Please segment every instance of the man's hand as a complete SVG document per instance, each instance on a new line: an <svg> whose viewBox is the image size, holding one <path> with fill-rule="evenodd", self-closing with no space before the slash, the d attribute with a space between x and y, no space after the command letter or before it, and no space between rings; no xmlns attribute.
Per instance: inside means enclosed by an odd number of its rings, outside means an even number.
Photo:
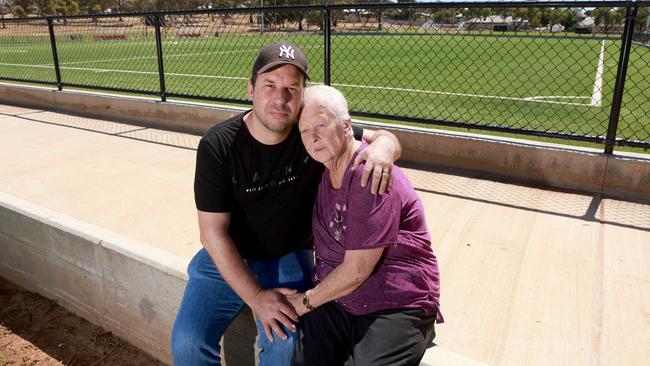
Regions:
<svg viewBox="0 0 650 366"><path fill-rule="evenodd" d="M354 161L351 169L355 170L363 160L365 164L361 183L364 188L367 184L369 178L372 174L371 191L372 195L378 193L381 195L391 189L393 163L399 156L401 148L395 136L385 131L375 131L368 147L359 154ZM365 138L365 130L364 132L364 140Z"/></svg>
<svg viewBox="0 0 650 366"><path fill-rule="evenodd" d="M297 327L292 323L297 321L298 317L290 303L286 300L285 296L295 294L296 290L285 288L264 289L256 279L237 249L228 233L230 221L230 213L215 213L199 211L198 216L202 243L210 255L216 267L228 284L253 311L258 319L262 324L267 337L272 343L273 339L272 330L283 339L288 339L281 325L295 333Z"/></svg>
<svg viewBox="0 0 650 366"><path fill-rule="evenodd" d="M284 297L296 294L296 290L285 288L274 288L272 289L263 289L259 291L249 305L251 307L257 318L262 324L266 335L269 341L273 342L273 331L285 341L287 337L279 323L280 323L293 332L297 331L294 322L298 322L298 315L291 303Z"/></svg>

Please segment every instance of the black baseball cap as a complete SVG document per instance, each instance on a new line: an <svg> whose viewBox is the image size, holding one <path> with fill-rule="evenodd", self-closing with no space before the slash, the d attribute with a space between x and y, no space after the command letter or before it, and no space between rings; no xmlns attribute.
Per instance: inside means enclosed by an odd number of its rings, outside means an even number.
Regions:
<svg viewBox="0 0 650 366"><path fill-rule="evenodd" d="M284 41L278 41L267 45L260 49L258 56L252 68L252 76L254 77L259 74L267 71L277 66L285 64L289 64L293 65L303 72L303 73L308 80L309 78L307 71L308 66L306 57L303 51L294 44Z"/></svg>

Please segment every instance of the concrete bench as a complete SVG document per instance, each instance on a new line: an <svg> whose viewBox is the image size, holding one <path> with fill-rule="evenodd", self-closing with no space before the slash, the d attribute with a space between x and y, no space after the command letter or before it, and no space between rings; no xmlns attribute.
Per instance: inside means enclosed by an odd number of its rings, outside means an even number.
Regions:
<svg viewBox="0 0 650 366"><path fill-rule="evenodd" d="M164 362L171 363L169 340L171 329L186 282L185 269L188 261L148 245L77 220L62 214L4 193L0 191L0 275L31 291L37 292L56 301L67 309L112 332ZM251 311L247 308L233 323L223 339L224 358L228 365L256 365L255 343L257 332ZM426 353L421 365L460 365L477 366L482 364L444 350L439 347L431 347Z"/></svg>

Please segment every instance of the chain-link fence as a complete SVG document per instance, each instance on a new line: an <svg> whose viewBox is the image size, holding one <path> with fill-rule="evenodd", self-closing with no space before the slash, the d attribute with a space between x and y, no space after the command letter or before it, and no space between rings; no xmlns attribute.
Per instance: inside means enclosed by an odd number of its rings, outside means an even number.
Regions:
<svg viewBox="0 0 650 366"><path fill-rule="evenodd" d="M246 85L256 53L264 45L280 38L298 44L309 58L310 83L329 83L345 92L354 115L420 123L570 139L605 144L607 153L616 145L650 148L650 19L648 12L650 2L572 2L564 7L549 2L497 3L490 2L325 5L229 9L89 16L6 19L0 31L0 80L27 81L67 87L71 86L170 97L247 103Z"/></svg>

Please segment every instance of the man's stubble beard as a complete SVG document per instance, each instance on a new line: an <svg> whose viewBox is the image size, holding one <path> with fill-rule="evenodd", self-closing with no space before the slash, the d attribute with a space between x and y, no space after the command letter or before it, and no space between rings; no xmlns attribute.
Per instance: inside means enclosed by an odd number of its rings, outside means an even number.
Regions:
<svg viewBox="0 0 650 366"><path fill-rule="evenodd" d="M256 118L265 129L278 133L282 133L290 130L297 121L291 121L287 123L280 123L274 124L268 121L272 118L267 119L265 114L261 114L254 110ZM283 112L287 112L291 114L290 110L287 108L274 108Z"/></svg>

